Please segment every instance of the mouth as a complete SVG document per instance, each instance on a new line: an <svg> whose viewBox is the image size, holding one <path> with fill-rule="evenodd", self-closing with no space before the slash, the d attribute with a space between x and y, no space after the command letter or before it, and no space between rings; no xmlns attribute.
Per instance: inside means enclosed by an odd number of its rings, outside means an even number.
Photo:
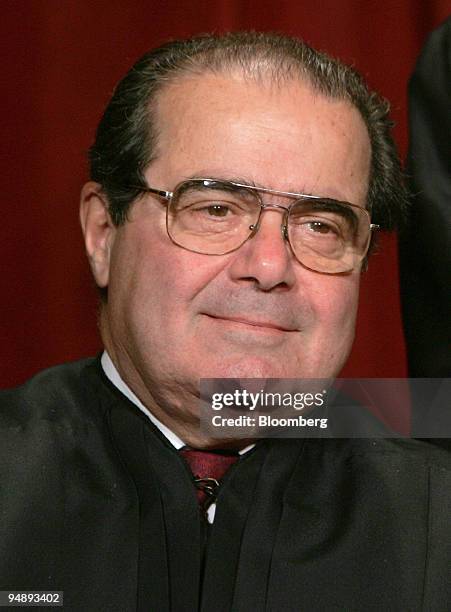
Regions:
<svg viewBox="0 0 451 612"><path fill-rule="evenodd" d="M275 322L267 320L258 320L249 318L245 316L218 316L204 313L206 316L219 322L223 322L227 324L241 326L244 328L246 327L255 331L283 333L294 332L299 330L285 326Z"/></svg>

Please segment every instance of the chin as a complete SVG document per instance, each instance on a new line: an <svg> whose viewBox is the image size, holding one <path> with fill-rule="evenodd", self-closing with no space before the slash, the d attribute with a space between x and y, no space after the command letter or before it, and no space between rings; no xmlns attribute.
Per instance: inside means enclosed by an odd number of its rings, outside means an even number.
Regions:
<svg viewBox="0 0 451 612"><path fill-rule="evenodd" d="M272 361L263 358L255 357L243 357L239 359L231 361L230 358L215 366L206 368L208 375L203 375L202 378L257 378L261 379L270 378L287 378L287 373Z"/></svg>

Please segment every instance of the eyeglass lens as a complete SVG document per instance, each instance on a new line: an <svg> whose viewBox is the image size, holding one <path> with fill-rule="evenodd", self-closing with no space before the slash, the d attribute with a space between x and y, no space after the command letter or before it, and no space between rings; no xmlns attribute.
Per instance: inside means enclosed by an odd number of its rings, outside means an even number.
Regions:
<svg viewBox="0 0 451 612"><path fill-rule="evenodd" d="M175 191L168 208L167 226L169 235L174 242L187 249L200 253L215 255L225 254L237 249L257 230L262 212L262 204L257 190L219 181L192 180L182 183ZM332 273L352 270L365 256L369 240L369 220L364 210L332 199L291 198L291 202L283 203L289 210L287 228L287 236L295 256L304 265L314 270Z"/></svg>

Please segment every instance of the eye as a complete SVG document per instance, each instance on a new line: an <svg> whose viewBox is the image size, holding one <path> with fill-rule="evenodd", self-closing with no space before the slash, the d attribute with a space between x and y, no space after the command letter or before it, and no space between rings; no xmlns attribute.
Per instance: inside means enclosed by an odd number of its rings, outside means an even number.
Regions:
<svg viewBox="0 0 451 612"><path fill-rule="evenodd" d="M226 217L230 211L230 208L227 206L219 204L214 204L207 207L205 207L200 210L204 210L207 211L210 216L219 217Z"/></svg>
<svg viewBox="0 0 451 612"><path fill-rule="evenodd" d="M324 234L332 233L336 233L332 227L328 224L321 221L311 221L307 223L308 228L312 231L312 232Z"/></svg>

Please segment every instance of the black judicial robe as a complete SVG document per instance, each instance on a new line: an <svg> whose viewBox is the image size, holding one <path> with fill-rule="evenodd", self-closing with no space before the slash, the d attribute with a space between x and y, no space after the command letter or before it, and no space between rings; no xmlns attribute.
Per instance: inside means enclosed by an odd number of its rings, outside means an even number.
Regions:
<svg viewBox="0 0 451 612"><path fill-rule="evenodd" d="M64 590L64 610L73 612L176 612L343 611L451 611L451 460L447 450L426 442L409 440L283 439L262 441L229 470L219 492L215 522L210 531L203 578L201 585L200 523L192 478L186 465L144 415L105 378L98 360L90 360L46 370L18 389L0 394L0 590Z"/></svg>

